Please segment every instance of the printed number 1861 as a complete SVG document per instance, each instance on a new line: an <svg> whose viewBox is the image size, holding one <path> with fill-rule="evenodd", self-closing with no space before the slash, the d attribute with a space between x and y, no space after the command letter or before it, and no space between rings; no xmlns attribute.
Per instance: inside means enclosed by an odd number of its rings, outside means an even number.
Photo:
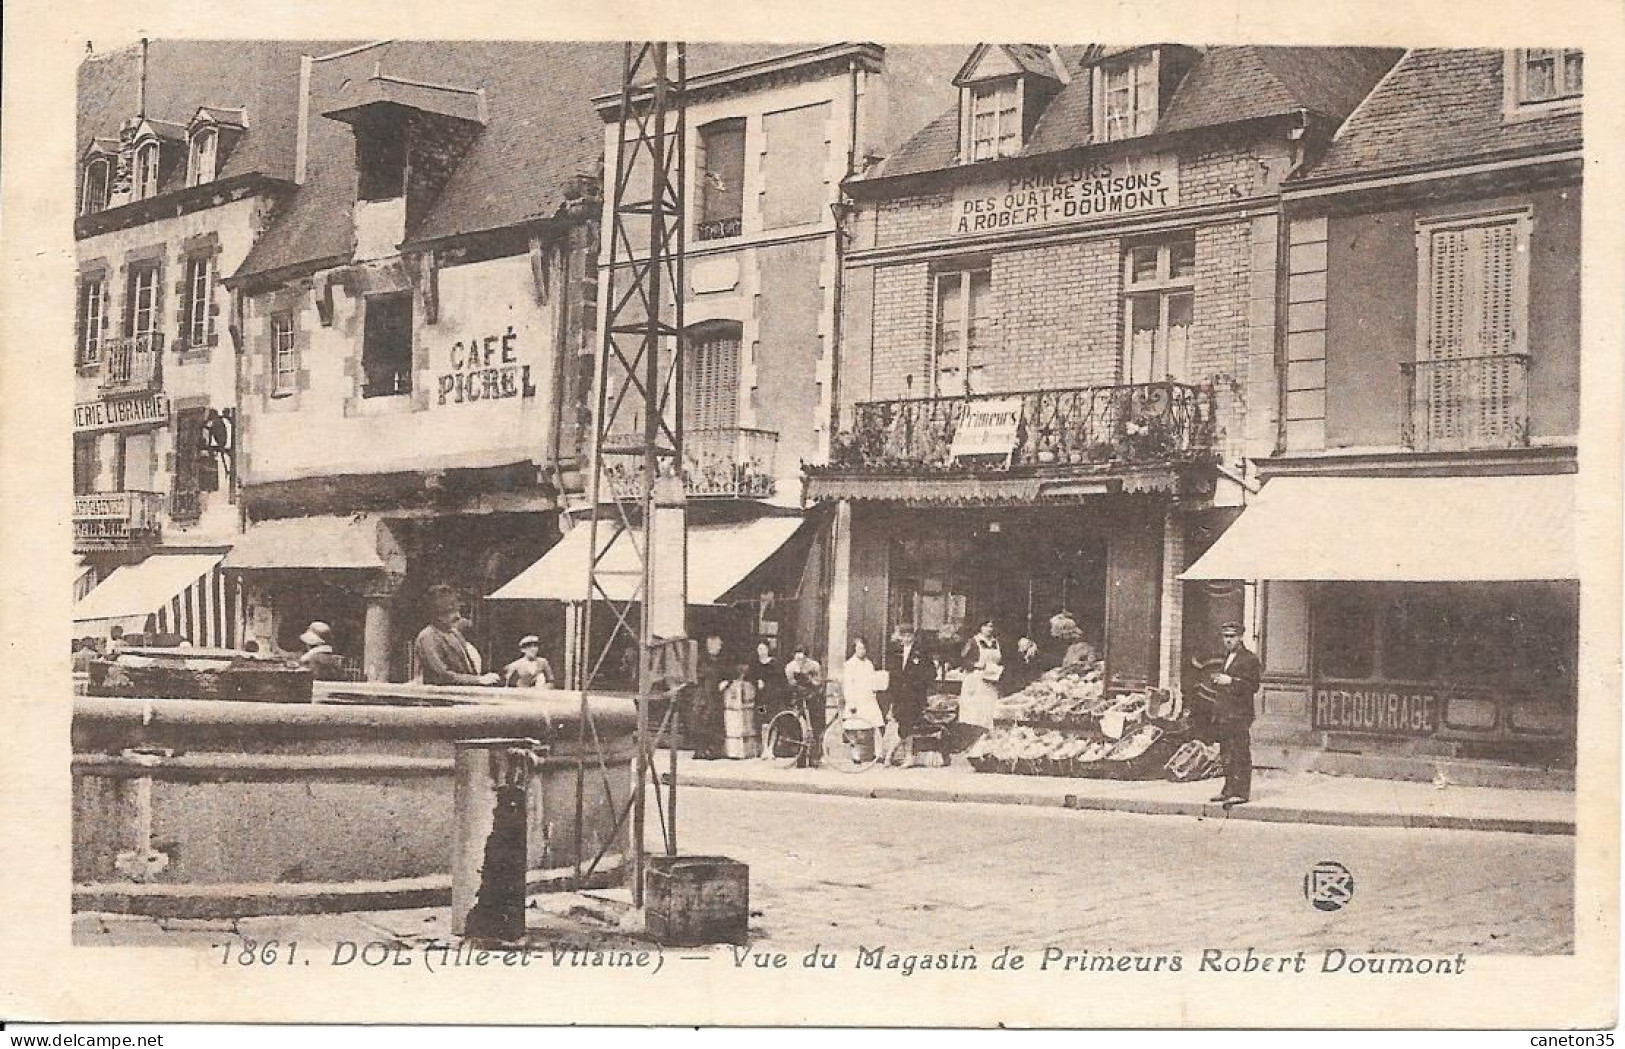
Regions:
<svg viewBox="0 0 1625 1049"><path fill-rule="evenodd" d="M294 965L297 952L297 941L284 942L272 940L261 943L253 940L242 940L214 946L222 952L222 964L228 966L234 964L241 966L270 966L278 964Z"/></svg>

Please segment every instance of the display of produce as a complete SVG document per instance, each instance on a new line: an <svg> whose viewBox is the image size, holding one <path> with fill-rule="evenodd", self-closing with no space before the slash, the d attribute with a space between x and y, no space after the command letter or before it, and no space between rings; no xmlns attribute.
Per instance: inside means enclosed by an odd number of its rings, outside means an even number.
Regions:
<svg viewBox="0 0 1625 1049"><path fill-rule="evenodd" d="M1107 687L1101 662L1058 667L1000 703L994 729L970 748L965 757L979 771L1035 775L1152 778L1171 774L1170 759L1187 745L1208 746L1190 738L1188 717L1178 694L1161 690L1112 693Z"/></svg>

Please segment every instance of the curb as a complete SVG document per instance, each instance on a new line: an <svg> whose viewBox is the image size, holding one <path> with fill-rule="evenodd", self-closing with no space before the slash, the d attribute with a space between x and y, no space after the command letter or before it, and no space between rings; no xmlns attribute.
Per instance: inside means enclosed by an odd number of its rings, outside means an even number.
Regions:
<svg viewBox="0 0 1625 1049"><path fill-rule="evenodd" d="M1369 828L1460 830L1574 837L1576 830L1573 821L1530 818L1456 816L1394 812L1354 811L1251 804L1228 809L1215 804L1066 794L937 789L883 786L869 787L857 782L808 783L796 781L749 779L711 780L690 776L680 779L684 786L707 789L807 794L916 802L925 801L1062 808L1076 811L1115 812L1156 816L1182 816L1207 819Z"/></svg>

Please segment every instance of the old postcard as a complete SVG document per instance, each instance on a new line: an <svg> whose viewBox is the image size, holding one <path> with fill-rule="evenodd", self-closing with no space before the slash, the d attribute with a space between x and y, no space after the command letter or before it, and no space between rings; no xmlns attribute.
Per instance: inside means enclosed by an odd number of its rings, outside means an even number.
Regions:
<svg viewBox="0 0 1625 1049"><path fill-rule="evenodd" d="M15 4L6 43L5 517L7 700L0 1019L966 1027L1609 1028L1617 1021L1620 517L1620 28L1609 4L1501 5L1473 16L1352 4L930 10L603 10L395 4L337 12L298 2L230 9Z"/></svg>

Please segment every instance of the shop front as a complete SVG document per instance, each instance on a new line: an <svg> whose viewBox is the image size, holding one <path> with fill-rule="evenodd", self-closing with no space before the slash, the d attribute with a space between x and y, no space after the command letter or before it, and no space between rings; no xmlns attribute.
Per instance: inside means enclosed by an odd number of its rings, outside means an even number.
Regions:
<svg viewBox="0 0 1625 1049"><path fill-rule="evenodd" d="M1573 478L1568 475L1485 477L1277 478L1185 579L1262 578L1264 585L1262 657L1265 669L1256 738L1317 765L1316 753L1386 760L1397 775L1433 775L1432 759L1479 760L1558 769L1573 768L1576 736L1579 584L1572 544Z"/></svg>

